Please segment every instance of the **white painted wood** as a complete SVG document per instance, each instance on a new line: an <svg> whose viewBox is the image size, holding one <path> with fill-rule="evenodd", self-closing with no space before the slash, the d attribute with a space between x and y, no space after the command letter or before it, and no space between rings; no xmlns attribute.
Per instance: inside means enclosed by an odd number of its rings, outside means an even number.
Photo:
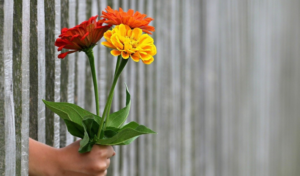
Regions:
<svg viewBox="0 0 300 176"><path fill-rule="evenodd" d="M84 106L85 98L85 84L82 83L85 83L86 75L86 60L87 58L85 53L84 52L80 52L76 55L78 55L77 62L77 73L76 71L77 77L77 105L85 109L85 104ZM78 12L77 16L78 20L78 24L79 24L84 21L87 20L86 15L86 2L84 1L78 1Z"/></svg>
<svg viewBox="0 0 300 176"><path fill-rule="evenodd" d="M180 39L179 38L180 34L178 29L180 28L178 20L180 15L179 10L179 1L175 0L171 0L170 5L171 9L170 10L171 15L170 26L173 30L170 31L170 59L172 60L171 65L171 93L170 100L171 98L170 121L170 128L169 149L169 161L170 175L178 176L180 175L181 165L182 160L179 158L182 156L177 154L180 153L180 144L178 144L181 129L180 122L181 118L180 97L180 75L181 73L179 67L180 62L179 57L180 46L179 44ZM183 31L186 32L188 31Z"/></svg>
<svg viewBox="0 0 300 176"><path fill-rule="evenodd" d="M112 112L115 112L119 110L124 107L118 106L120 105L121 95L120 97L120 92L123 93L123 89L126 86L120 85L120 80L123 77L120 77L117 83L115 88L113 101L112 106ZM112 159L113 163L112 168L113 166L112 175L117 176L119 176L120 165L119 167L120 160L119 154L120 156L120 146L114 146L114 149L115 151L118 155ZM109 62L113 62L112 66L113 66L115 73L115 66L117 62L118 57L110 57L109 60ZM119 0L113 0L113 4L112 8L118 10L120 6L119 5ZM110 54L111 53L107 54L110 55ZM121 87L119 86L122 86L122 88ZM110 60L111 59L113 60Z"/></svg>
<svg viewBox="0 0 300 176"><path fill-rule="evenodd" d="M120 167L120 176L128 176L129 170L129 160L130 146L121 146L119 150L123 153L119 153L122 155L119 157L121 163L119 167ZM129 85L129 68L130 70L129 63L124 69L120 77L121 82L120 80L121 87L122 105L125 105L126 103L126 93L124 89L125 89L125 83L128 87ZM129 1L127 0L123 0L122 3L122 9L127 12L128 10L129 5ZM130 119L126 119L128 120L124 123L128 123ZM132 93L132 91L129 87L129 92ZM133 98L131 98L131 101L133 101ZM127 61L130 62L131 60Z"/></svg>
<svg viewBox="0 0 300 176"><path fill-rule="evenodd" d="M160 149L161 143L163 139L161 136L163 128L162 129L161 121L160 117L162 117L161 113L162 105L162 99L161 101L162 93L162 84L161 79L162 71L163 49L159 49L164 46L163 41L163 36L164 36L162 32L163 30L163 26L161 25L163 22L162 15L162 11L163 11L162 7L159 2L158 4L157 1L155 5L156 10L155 19L156 29L155 38L156 40L157 54L155 58L155 68L156 72L155 79L155 89L156 93L155 98L155 116L156 120L155 125L156 128L154 130L158 133L156 134L158 135L154 136L155 143L160 145L155 145L154 149L155 153L155 157L154 162L155 160L154 171L154 175L161 175L160 172L160 168L163 163L164 163L162 159L161 160L162 152Z"/></svg>
<svg viewBox="0 0 300 176"><path fill-rule="evenodd" d="M147 125L150 129L154 129L154 124L155 120L154 113L154 94L155 96L154 90L155 84L154 86L155 69L154 71L155 65L156 64L152 64L148 66L147 67L147 71L146 75L148 80L145 84L146 90L147 90L146 95L146 100L145 98L146 103L145 107L146 111L144 116L146 123L146 127ZM154 141L153 135L149 135L145 136L146 140L145 145L147 146L146 155L146 165L145 176L152 176L154 172L154 152L153 148L155 145L153 141ZM154 2L152 1L148 1L146 5L147 9L146 14L150 17L154 18ZM153 22L151 22L150 25L153 25ZM154 35L151 36L154 38ZM156 62L156 61L157 60L153 61Z"/></svg>
<svg viewBox="0 0 300 176"><path fill-rule="evenodd" d="M13 60L12 56L13 52L12 46L13 32L13 9L14 1L4 1L4 23L5 25L3 31L3 40L5 43L3 46L4 71L4 101L5 129L5 175L15 175L16 171L15 170L16 165L15 161L16 159L15 126L15 121L13 91L13 83L12 76L13 72L12 65Z"/></svg>
<svg viewBox="0 0 300 176"><path fill-rule="evenodd" d="M45 137L46 132L45 131L45 106L43 102L42 103L42 99L45 99L46 82L45 81L46 74L45 67L45 18L44 5L44 1L37 1L37 22L38 42L38 75L37 73L38 79L38 141L45 143Z"/></svg>
<svg viewBox="0 0 300 176"><path fill-rule="evenodd" d="M24 0L22 6L22 126L21 128L22 136L21 163L21 175L23 176L27 176L28 174L28 154L29 122L29 90L30 86L29 81L29 65L30 59L29 55L30 49L29 47L30 45L30 2L29 0Z"/></svg>
<svg viewBox="0 0 300 176"><path fill-rule="evenodd" d="M55 51L55 58L53 58L55 61L55 73L54 92L54 101L56 102L60 102L60 87L61 83L60 79L61 75L61 61L57 56L61 53L56 50ZM55 0L55 40L61 33L61 0ZM59 148L60 144L60 135L59 131L60 127L60 117L56 114L54 114L54 122L53 120L54 126L54 136L53 147L58 148Z"/></svg>
<svg viewBox="0 0 300 176"><path fill-rule="evenodd" d="M136 110L137 102L136 103L137 95L137 89L136 84L137 84L136 80L137 78L137 63L133 62L130 60L127 65L126 68L128 72L127 73L128 78L127 82L130 93L132 98L131 101L131 109L128 118L128 122L132 121L136 121L136 114L137 108ZM134 141L129 148L128 168L128 176L135 176L137 172L137 164L138 164L136 159L137 145L137 141ZM129 8L134 10L134 11L138 10L136 8L136 1L134 0L130 0L130 3Z"/></svg>
<svg viewBox="0 0 300 176"><path fill-rule="evenodd" d="M74 98L75 94L74 88L75 90L75 63L76 59L75 58L75 54L72 54L68 55L69 70L68 77L68 101L69 103L73 103L75 102ZM76 19L76 0L69 0L69 27L72 27L76 25L75 23ZM66 145L67 145L71 144L74 140L74 137L68 132L67 131L67 127L65 127L66 129Z"/></svg>
<svg viewBox="0 0 300 176"><path fill-rule="evenodd" d="M136 86L137 90L137 95L136 93L137 98L135 99L136 103L137 110L136 119L139 124L146 125L145 122L147 117L145 116L146 112L145 111L145 102L146 98L145 91L145 78L146 80L145 74L145 64L140 61L136 66L137 68L136 73L138 77ZM146 158L145 151L146 153L145 146L146 148L145 141L145 136L140 136L138 139L138 153L136 153L136 154L138 158L138 166L137 171L138 171L137 175L141 175L141 174L145 173L146 162ZM137 9L140 13L145 14L144 7L145 1L143 0L139 0ZM150 66L151 65L146 65L146 66Z"/></svg>

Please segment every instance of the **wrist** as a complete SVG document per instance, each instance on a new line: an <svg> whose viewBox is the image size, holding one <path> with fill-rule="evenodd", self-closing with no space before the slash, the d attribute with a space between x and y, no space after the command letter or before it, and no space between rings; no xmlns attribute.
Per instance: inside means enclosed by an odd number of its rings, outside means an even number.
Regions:
<svg viewBox="0 0 300 176"><path fill-rule="evenodd" d="M46 165L45 166L44 171L45 176L61 176L63 171L61 168L60 155L60 149L53 148L51 147L47 153L48 154L47 158L49 159L44 162L48 164Z"/></svg>
<svg viewBox="0 0 300 176"><path fill-rule="evenodd" d="M32 176L59 176L60 169L59 154L59 149L54 148L46 145L37 141L30 139L29 142L29 175Z"/></svg>

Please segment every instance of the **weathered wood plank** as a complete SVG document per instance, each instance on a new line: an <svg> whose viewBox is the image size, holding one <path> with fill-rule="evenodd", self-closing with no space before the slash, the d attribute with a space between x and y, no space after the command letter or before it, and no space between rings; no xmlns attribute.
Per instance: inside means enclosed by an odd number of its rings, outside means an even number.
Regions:
<svg viewBox="0 0 300 176"><path fill-rule="evenodd" d="M72 54L68 56L68 77L67 98L67 102L72 103L74 103L75 91L75 63L76 59L75 58L76 54ZM77 25L75 24L76 18L76 4L77 6L76 0L69 0L69 19L68 24L69 22L69 27ZM75 139L68 131L66 134L66 145L68 145L72 143ZM67 130L66 125L64 128Z"/></svg>
<svg viewBox="0 0 300 176"><path fill-rule="evenodd" d="M29 139L28 141L29 135L29 109L30 105L29 104L30 100L29 98L30 86L29 81L30 75L29 77L30 56L29 58L30 50L30 1L28 0L23 0L22 7L22 62L22 116L21 137L21 170L20 175L23 176L27 176L28 174L28 145Z"/></svg>
<svg viewBox="0 0 300 176"><path fill-rule="evenodd" d="M180 82L181 72L179 66L180 61L179 58L180 47L179 43L180 39L178 36L180 36L179 29L179 25L178 21L180 12L178 6L179 8L179 1L175 0L170 2L170 11L171 15L170 24L171 31L170 32L170 59L172 59L170 72L171 78L171 93L170 98L171 102L170 113L170 118L169 123L170 123L169 152L170 153L169 158L169 162L168 166L170 170L170 174L175 176L180 175L181 166L180 161L181 163L179 152L180 154L180 137L179 139L181 129L179 123L182 117L186 118L185 116L181 116L180 105L180 93L181 95L180 88ZM185 41L183 44L186 45ZM184 31L184 33L188 31Z"/></svg>
<svg viewBox="0 0 300 176"><path fill-rule="evenodd" d="M193 88L193 96L194 98L192 102L193 104L193 116L192 114L193 119L192 123L193 133L192 131L193 137L193 161L192 171L193 171L192 175L204 175L203 158L204 152L203 148L204 132L203 133L204 125L203 121L204 119L202 114L204 108L203 103L204 91L203 87L201 83L203 79L203 64L204 58L203 60L204 47L203 43L204 33L203 29L202 29L205 18L203 14L203 6L202 1L194 0L190 10L194 12L191 22L193 21L192 27L193 31L191 33L192 38L193 42L192 47L192 59L193 57L192 66L192 79L194 83ZM180 32L184 31L182 27Z"/></svg>
<svg viewBox="0 0 300 176"><path fill-rule="evenodd" d="M29 28L23 27L22 22L23 22L22 17L24 13L23 10L23 6L25 11L30 9L25 7L29 7L29 2L24 2L24 6L22 1L16 0L14 1L13 30L13 95L14 99L15 119L15 129L16 161L15 170L16 175L28 175L27 163L26 165L27 160L28 128L29 130L28 116L28 107L27 107L29 99L28 95L28 88L29 84L28 73L29 59L28 55L29 47L28 49L29 43L28 41L29 37ZM29 26L28 15L23 17L27 20L25 25Z"/></svg>
<svg viewBox="0 0 300 176"><path fill-rule="evenodd" d="M4 70L4 104L4 120L5 128L4 126L5 146L5 175L16 175L16 145L15 140L16 142L15 129L15 112L14 108L13 85L13 29L13 21L14 1L4 1L4 20L3 37L3 41L5 41L5 45L3 45L3 56L4 66L3 64Z"/></svg>
<svg viewBox="0 0 300 176"><path fill-rule="evenodd" d="M77 64L76 69L77 78L76 82L77 86L77 91L76 93L77 97L77 105L83 108L85 108L85 84L81 84L86 81L85 69L86 71L86 57L85 53L81 52L77 53L78 58L77 56L76 60ZM84 21L87 20L86 17L86 2L84 1L78 1L78 11L76 12L78 21L77 22L76 24L79 24Z"/></svg>
<svg viewBox="0 0 300 176"><path fill-rule="evenodd" d="M114 160L119 160L119 176L128 176L129 169L128 167L129 159L128 155L129 157L130 146L120 146L119 152L117 155L119 156ZM128 85L128 68L129 70L128 66L126 66L123 71L120 77L119 87L121 96L119 104L120 104L120 107L123 107L126 103L126 95L124 89L125 84ZM124 11L126 11L128 10L129 2L128 0L125 0L121 1L121 6ZM128 120L124 123L128 123L130 121ZM130 92L131 94L131 90L129 90Z"/></svg>
<svg viewBox="0 0 300 176"><path fill-rule="evenodd" d="M40 76L35 73L38 73L38 51L37 47L38 47L37 16L37 1L30 1L30 59L31 57L30 64L30 117L29 136L34 139L38 141L38 80L39 82L38 76Z"/></svg>
<svg viewBox="0 0 300 176"><path fill-rule="evenodd" d="M1 25L0 28L0 133L5 135L1 135L0 138L0 143L2 144L0 147L0 175L4 176L6 167L5 166L5 149L6 143L5 138L6 140L5 131L5 97L4 99L5 94L4 87L5 87L4 82L5 84L4 69L4 44L4 35L3 37L4 31L4 25ZM0 1L0 23L3 24L4 24L4 0Z"/></svg>
<svg viewBox="0 0 300 176"><path fill-rule="evenodd" d="M161 25L163 22L161 17L162 11L162 7L159 2L158 4L156 1L155 8L155 18L154 16L155 22L156 31L155 35L157 51L156 59L154 63L156 72L155 79L155 93L156 91L155 100L155 111L154 115L156 120L155 123L155 127L157 128L153 129L160 135L153 136L156 144L153 150L157 152L155 152L155 157L154 162L155 160L154 171L154 175L161 175L160 172L160 166L163 162L160 157L161 157L161 150L159 150L159 146L163 146L161 144L162 138L160 134L162 134L163 133L161 127L162 127L161 123L161 119L159 118L161 115L161 109L162 105L161 101L162 89L161 85L162 86L160 78L162 74L162 68L163 50L159 50L163 45L164 47L162 37L163 37L162 32L163 29Z"/></svg>
<svg viewBox="0 0 300 176"><path fill-rule="evenodd" d="M155 103L154 105L154 99L155 91L154 93L155 83L154 85L155 69L154 71L155 65L153 64L149 65L151 66L146 67L146 79L145 83L146 91L145 114L143 115L146 121L146 126L147 126L155 131L154 126L155 119L154 112ZM154 165L154 158L155 156L153 148L155 145L153 141L154 140L153 135L147 135L146 138L145 145L147 146L147 150L145 155L146 161L145 160L146 164L145 176L151 176L155 173L153 171ZM150 17L154 18L154 2L149 0L147 2L147 7L146 14ZM153 22L149 23L155 27L155 26ZM156 62L156 57L155 55L155 61L153 62ZM152 36L154 39L154 34Z"/></svg>
<svg viewBox="0 0 300 176"><path fill-rule="evenodd" d="M85 65L85 97L84 95L85 100L84 104L85 109L96 114L95 102L94 93L94 89L91 72L89 59L86 56ZM88 20L92 15L94 15L96 14L92 14L91 7L92 9L92 2L91 0L87 0L86 3L86 15L84 20ZM96 61L95 52L94 54L95 59ZM82 22L81 20L80 24Z"/></svg>
<svg viewBox="0 0 300 176"><path fill-rule="evenodd" d="M68 102L68 95L69 79L68 81L69 75L69 57L68 55L65 59L61 59L61 79L60 92L61 102ZM61 10L61 25L60 23L61 28L69 28L69 1L67 0L61 0ZM66 146L67 130L66 126L63 119L60 119L60 125L59 129L60 139L60 147L62 147Z"/></svg>
<svg viewBox="0 0 300 176"><path fill-rule="evenodd" d="M137 98L135 99L136 103L136 121L140 124L146 125L145 122L146 115L145 108L145 80L145 64L140 61L138 64L136 63L137 70L135 71L138 72L134 75L137 75L136 92L136 96ZM145 173L145 169L146 165L145 166L146 158L145 151L146 153L145 146L146 148L145 141L145 135L143 135L138 138L137 148L138 147L136 155L137 155L137 164L138 162L137 169L137 174L135 175L141 175ZM138 3L136 10L138 10L140 13L145 14L144 6L145 2L144 0L139 0ZM149 66L151 65L146 65Z"/></svg>
<svg viewBox="0 0 300 176"><path fill-rule="evenodd" d="M60 102L60 62L57 58L58 53L54 45L55 38L59 35L60 31L60 0L51 0L49 1L45 1L45 16L47 16L47 20L45 20L45 33L47 37L45 40L46 68L46 100L51 101ZM59 117L50 110L47 107L46 112L46 144L56 147L59 147Z"/></svg>
<svg viewBox="0 0 300 176"><path fill-rule="evenodd" d="M127 78L128 76L127 82L129 90L131 94L132 99L131 100L131 109L128 117L128 121L137 121L136 116L137 107L136 109L137 103L136 85L137 73L137 63L133 62L128 62L127 66ZM137 140L130 144L128 155L129 153L128 162L128 175L131 176L136 176L137 174L137 170L138 166L136 153L138 152L137 149ZM134 11L138 10L136 8L136 1L134 0L130 0L130 3L129 8L134 10Z"/></svg>
<svg viewBox="0 0 300 176"><path fill-rule="evenodd" d="M112 112L115 112L121 109L122 108L120 102L121 98L120 94L122 93L122 89L121 86L125 87L119 83L121 78L119 78L118 82L116 85L116 87L114 93L113 103L111 108ZM118 146L114 146L114 149L117 154L117 156L116 156L111 159L112 163L112 168L111 166L110 171L109 175L118 176L119 176L119 165L121 157L120 152L120 147ZM115 9L119 9L120 5L119 4L119 0L113 0L113 4L112 8ZM117 61L117 57L112 57L114 58L109 59L109 63L110 62L114 63L112 65L114 69ZM107 54L110 55L112 54ZM110 82L112 81L107 81Z"/></svg>

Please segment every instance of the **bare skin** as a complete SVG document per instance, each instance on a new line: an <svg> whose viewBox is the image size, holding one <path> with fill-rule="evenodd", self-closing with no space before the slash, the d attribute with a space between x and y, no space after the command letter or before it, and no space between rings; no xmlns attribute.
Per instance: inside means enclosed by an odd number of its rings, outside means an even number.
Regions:
<svg viewBox="0 0 300 176"><path fill-rule="evenodd" d="M110 164L110 158L116 154L111 146L106 146L94 145L92 149L89 153L82 154L78 153L79 145L79 141L77 141L64 148L58 149L51 147L36 141L32 139L29 139L29 175L32 176L89 176L104 176L107 174L107 170Z"/></svg>

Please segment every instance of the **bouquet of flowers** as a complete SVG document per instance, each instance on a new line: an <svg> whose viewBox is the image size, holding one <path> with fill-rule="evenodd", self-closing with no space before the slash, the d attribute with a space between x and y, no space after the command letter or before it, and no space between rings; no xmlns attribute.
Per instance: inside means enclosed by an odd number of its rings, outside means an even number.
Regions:
<svg viewBox="0 0 300 176"><path fill-rule="evenodd" d="M70 133L75 136L81 138L79 152L82 153L89 152L94 144L105 145L128 145L140 135L145 134L156 133L150 129L133 121L126 124L124 124L128 116L131 103L128 88L126 90L126 103L125 107L118 111L110 114L110 111L115 87L119 77L130 58L136 62L141 61L146 64L151 64L154 60L153 56L156 54L156 48L153 39L150 35L155 31L155 27L148 25L153 19L131 9L125 12L120 8L119 10L113 10L108 5L106 12L102 12L102 19L97 21L97 16L93 16L87 21L82 22L81 24L69 29L64 27L61 31L61 35L56 40L54 45L58 47L58 51L65 49L69 51L59 54L58 58L63 59L69 54L79 51L85 52L89 59L93 80L95 95L96 115L74 104L59 102L51 102L43 100L46 106L63 119ZM115 69L113 81L102 116L99 113L99 106L97 82L93 52L93 48L103 36L106 40L101 44L112 49L110 53L114 56L118 56Z"/></svg>

